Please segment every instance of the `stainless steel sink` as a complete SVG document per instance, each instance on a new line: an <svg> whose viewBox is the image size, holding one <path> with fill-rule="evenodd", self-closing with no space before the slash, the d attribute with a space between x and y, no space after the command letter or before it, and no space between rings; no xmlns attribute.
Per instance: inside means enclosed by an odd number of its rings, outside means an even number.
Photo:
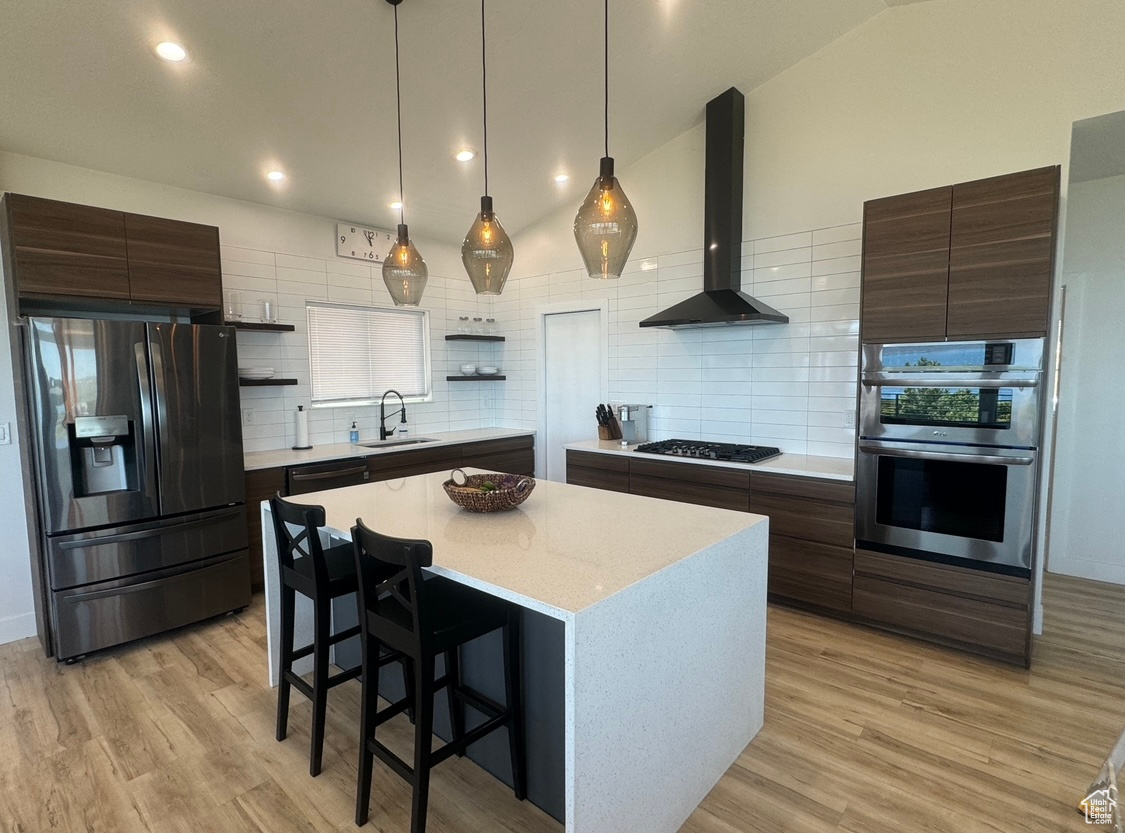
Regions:
<svg viewBox="0 0 1125 833"><path fill-rule="evenodd" d="M408 438L406 439L391 439L379 441L370 441L354 443L354 445L367 448L385 448L434 442L439 441L435 438Z"/></svg>

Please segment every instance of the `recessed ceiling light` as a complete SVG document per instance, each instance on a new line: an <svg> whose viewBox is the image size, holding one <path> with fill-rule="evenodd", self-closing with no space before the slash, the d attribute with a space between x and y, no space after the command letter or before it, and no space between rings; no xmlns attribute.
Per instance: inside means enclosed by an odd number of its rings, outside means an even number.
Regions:
<svg viewBox="0 0 1125 833"><path fill-rule="evenodd" d="M458 151L455 155L456 160L460 162L468 162L474 159L476 155L476 151L470 148L465 148Z"/></svg>
<svg viewBox="0 0 1125 833"><path fill-rule="evenodd" d="M394 211L398 211L402 210L404 206L401 201L395 201L389 204L390 209Z"/></svg>
<svg viewBox="0 0 1125 833"><path fill-rule="evenodd" d="M279 182L283 181L286 177L285 173L279 170L271 170L266 175L268 179L272 182Z"/></svg>
<svg viewBox="0 0 1125 833"><path fill-rule="evenodd" d="M158 56L163 59L172 62L180 62L186 59L187 55L187 51L182 45L169 41L165 41L156 45L155 51Z"/></svg>
<svg viewBox="0 0 1125 833"><path fill-rule="evenodd" d="M563 184L569 181L569 175L560 173L555 176L554 179L555 183L559 184Z"/></svg>

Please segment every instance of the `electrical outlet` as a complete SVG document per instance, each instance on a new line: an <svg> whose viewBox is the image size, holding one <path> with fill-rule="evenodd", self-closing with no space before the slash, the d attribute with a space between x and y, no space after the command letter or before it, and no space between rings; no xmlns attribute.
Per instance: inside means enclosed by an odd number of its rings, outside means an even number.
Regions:
<svg viewBox="0 0 1125 833"><path fill-rule="evenodd" d="M856 424L856 416L854 411L850 410L845 410L843 413L843 425L847 428L854 428Z"/></svg>
<svg viewBox="0 0 1125 833"><path fill-rule="evenodd" d="M0 445L6 445L11 443L10 422L4 422L0 424Z"/></svg>
<svg viewBox="0 0 1125 833"><path fill-rule="evenodd" d="M247 408L242 410L242 418L244 426L251 426L255 424L254 417L255 417L253 409Z"/></svg>

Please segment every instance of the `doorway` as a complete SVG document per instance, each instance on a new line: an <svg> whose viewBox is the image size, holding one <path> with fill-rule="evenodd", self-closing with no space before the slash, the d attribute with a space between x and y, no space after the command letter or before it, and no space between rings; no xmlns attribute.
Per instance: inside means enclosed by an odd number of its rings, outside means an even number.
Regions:
<svg viewBox="0 0 1125 833"><path fill-rule="evenodd" d="M608 345L607 304L603 302L585 302L580 304L552 305L541 308L538 315L539 373L538 417L539 431L538 475L548 480L566 482L565 446L570 443L596 438L595 407L608 399Z"/></svg>

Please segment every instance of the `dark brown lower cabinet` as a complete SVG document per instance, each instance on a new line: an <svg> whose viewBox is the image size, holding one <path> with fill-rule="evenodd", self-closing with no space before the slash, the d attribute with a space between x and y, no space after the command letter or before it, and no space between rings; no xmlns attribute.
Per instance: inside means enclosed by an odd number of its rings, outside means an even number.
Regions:
<svg viewBox="0 0 1125 833"><path fill-rule="evenodd" d="M369 456L367 462L372 481L384 481L457 468L462 464L462 446L448 446L424 447L403 451L397 451Z"/></svg>
<svg viewBox="0 0 1125 833"><path fill-rule="evenodd" d="M462 457L460 465L499 472L535 476L534 440L533 436L520 436L465 444L461 446Z"/></svg>
<svg viewBox="0 0 1125 833"><path fill-rule="evenodd" d="M629 464L629 491L633 494L737 511L749 511L749 472L732 469L687 463L677 463L652 460L630 459Z"/></svg>
<svg viewBox="0 0 1125 833"><path fill-rule="evenodd" d="M566 454L567 466L567 483L570 484L629 494L629 460L622 457L604 454L567 450Z"/></svg>
<svg viewBox="0 0 1125 833"><path fill-rule="evenodd" d="M949 643L956 646L1026 665L1030 663L1031 623L1031 587L1030 580L878 553L856 550L853 594L853 613L865 620Z"/></svg>
<svg viewBox="0 0 1125 833"><path fill-rule="evenodd" d="M769 593L774 599L787 600L840 612L851 611L854 530L854 482L767 474L753 472L751 476L750 511L770 517Z"/></svg>
<svg viewBox="0 0 1125 833"><path fill-rule="evenodd" d="M250 563L251 586L255 591L264 587L263 534L261 523L261 502L281 493L286 494L286 483L285 468L275 468L246 471L245 478L247 532Z"/></svg>

